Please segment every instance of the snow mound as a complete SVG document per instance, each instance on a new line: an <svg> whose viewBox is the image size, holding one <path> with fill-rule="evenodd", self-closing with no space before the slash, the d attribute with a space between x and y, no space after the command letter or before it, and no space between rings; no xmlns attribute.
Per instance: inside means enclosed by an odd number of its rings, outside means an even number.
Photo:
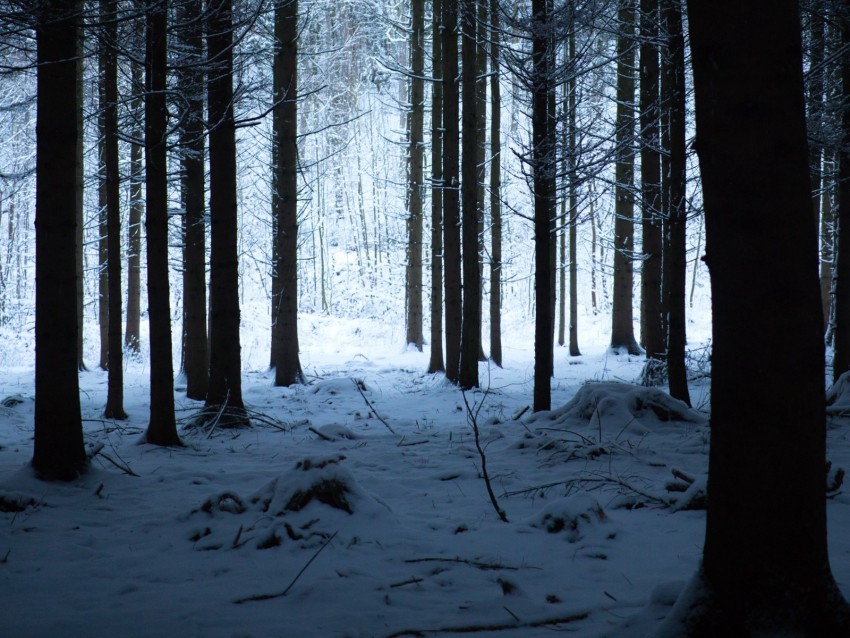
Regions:
<svg viewBox="0 0 850 638"><path fill-rule="evenodd" d="M362 380L349 377L339 377L334 378L321 380L312 385L310 390L313 394L334 396L338 395L357 394L368 389Z"/></svg>
<svg viewBox="0 0 850 638"><path fill-rule="evenodd" d="M826 409L827 415L837 417L850 416L850 371L842 374L839 378L826 392Z"/></svg>
<svg viewBox="0 0 850 638"><path fill-rule="evenodd" d="M570 544L580 540L593 529L608 521L607 515L594 497L586 494L578 494L569 497L559 498L528 519L527 523L532 527L544 529L551 534L563 533Z"/></svg>
<svg viewBox="0 0 850 638"><path fill-rule="evenodd" d="M606 425L612 423L646 432L645 427L658 422L681 422L701 425L707 422L706 417L661 390L619 382L596 382L583 385L572 399L561 408L548 412L537 413L530 418L528 422L543 425L547 422L592 422L600 421Z"/></svg>

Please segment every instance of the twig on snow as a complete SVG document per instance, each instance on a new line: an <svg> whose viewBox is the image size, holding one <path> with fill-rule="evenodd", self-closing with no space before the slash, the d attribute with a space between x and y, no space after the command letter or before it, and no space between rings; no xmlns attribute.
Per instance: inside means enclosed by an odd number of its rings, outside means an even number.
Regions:
<svg viewBox="0 0 850 638"><path fill-rule="evenodd" d="M460 558L460 557L451 558L437 557L422 557L424 558L408 559L404 563L438 562L464 564L486 571L491 570L519 571L520 567L504 565L497 563L490 563ZM527 567L530 569L536 569L532 567Z"/></svg>
<svg viewBox="0 0 850 638"><path fill-rule="evenodd" d="M467 412L467 419L473 429L475 445L481 460L481 468L482 474L490 500L501 521L507 523L508 519L505 512L500 506L493 490L486 463L486 456L480 442L480 433L477 418L489 390L488 390L479 404L473 409L468 402L465 391L461 392Z"/></svg>
<svg viewBox="0 0 850 638"><path fill-rule="evenodd" d="M526 622L516 622L485 625L452 626L439 628L404 630L392 633L386 638L400 638L404 636L424 636L428 634L455 633L479 633L509 630L553 626L571 623L583 620L589 616L589 612L580 612L569 615Z"/></svg>
<svg viewBox="0 0 850 638"><path fill-rule="evenodd" d="M361 382L356 379L352 378L352 381L360 394L372 412L379 420L391 433L395 435L396 433L383 417L381 417L374 406L366 396L361 386Z"/></svg>

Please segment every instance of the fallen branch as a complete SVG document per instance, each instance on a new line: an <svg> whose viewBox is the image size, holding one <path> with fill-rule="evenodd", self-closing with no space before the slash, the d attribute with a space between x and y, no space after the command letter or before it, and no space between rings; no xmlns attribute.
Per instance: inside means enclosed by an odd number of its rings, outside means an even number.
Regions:
<svg viewBox="0 0 850 638"><path fill-rule="evenodd" d="M352 381L360 394L372 412L375 416L391 433L395 435L396 433L393 429L387 422L384 418L382 418L373 405L366 396L361 386L361 382L356 379L352 378Z"/></svg>
<svg viewBox="0 0 850 638"><path fill-rule="evenodd" d="M334 532L318 550L313 555L296 575L289 584L282 592L271 594L261 594L235 600L233 604L242 604L246 602L263 601L286 596L302 575L323 550L327 547L336 536L338 532Z"/></svg>
<svg viewBox="0 0 850 638"><path fill-rule="evenodd" d="M581 612L569 615L527 622L517 622L483 625L450 626L446 627L429 629L403 630L391 634L386 638L399 638L403 636L423 636L429 634L454 633L478 633L553 626L571 623L583 620L589 617L589 612Z"/></svg>
<svg viewBox="0 0 850 638"><path fill-rule="evenodd" d="M102 445L101 448L97 449L92 458L95 456L100 456L107 461L123 472L131 476L136 477L140 477L140 475L134 472L128 465L119 463L113 459L108 455L102 451Z"/></svg>
<svg viewBox="0 0 850 638"><path fill-rule="evenodd" d="M474 411L468 401L465 392L461 392L467 412L467 419L473 429L475 445L481 460L481 468L482 474L490 500L495 510L501 521L507 523L508 519L505 512L500 506L493 490L486 463L486 456L480 442L480 433L477 418L489 390L488 390Z"/></svg>
<svg viewBox="0 0 850 638"><path fill-rule="evenodd" d="M336 439L325 434L315 428L311 426L307 429L317 435L321 439L327 441L335 441Z"/></svg>
<svg viewBox="0 0 850 638"><path fill-rule="evenodd" d="M486 571L491 570L519 571L520 567L509 566L496 563L489 563L461 558L457 557L453 558L435 557L422 557L424 558L408 559L404 561L408 564L426 562L438 562L464 564Z"/></svg>
<svg viewBox="0 0 850 638"><path fill-rule="evenodd" d="M412 584L417 584L425 581L423 578L414 577L401 582L395 583L389 585L390 588L397 588Z"/></svg>

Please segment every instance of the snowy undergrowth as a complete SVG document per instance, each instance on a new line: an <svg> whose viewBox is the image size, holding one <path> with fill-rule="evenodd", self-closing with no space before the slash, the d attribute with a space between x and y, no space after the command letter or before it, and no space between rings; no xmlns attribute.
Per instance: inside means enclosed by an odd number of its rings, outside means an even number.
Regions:
<svg viewBox="0 0 850 638"><path fill-rule="evenodd" d="M473 633L514 637L548 636L557 628L579 637L643 635L664 615L698 565L704 524L702 501L709 439L705 415L675 403L659 391L622 384L638 378L643 360L590 347L576 360L557 350L552 412L531 415L531 349L507 349L505 370L481 365L484 389L466 394L471 406L480 408L478 422L494 492L509 521L501 522L488 498L462 394L439 377L423 375L429 355L374 340L383 327L363 321L335 325L337 340L305 340L304 364L312 384L288 389L272 388L270 375L256 366L244 376L245 398L253 410L270 417L249 429L184 432L184 449L162 449L137 444L147 422L147 371L141 362L127 362L126 407L131 419L121 423L100 420L106 389L106 373L86 372L81 378L87 444L103 446L88 474L72 484L46 484L33 479L27 466L32 450L32 381L26 368L4 370L2 394L22 399L0 409L0 636L379 637ZM846 593L850 588L849 498L838 492L829 503L833 568ZM830 456L835 466L850 467L847 427L830 428ZM187 417L200 406L178 395L179 416ZM692 388L695 404L704 403L704 380Z"/></svg>

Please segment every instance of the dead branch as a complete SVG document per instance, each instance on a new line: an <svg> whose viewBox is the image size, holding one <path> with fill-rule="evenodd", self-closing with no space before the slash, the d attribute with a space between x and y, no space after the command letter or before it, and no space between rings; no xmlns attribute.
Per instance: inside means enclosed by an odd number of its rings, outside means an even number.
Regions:
<svg viewBox="0 0 850 638"><path fill-rule="evenodd" d="M527 622L517 622L483 625L450 626L441 628L425 629L404 630L390 634L387 638L400 638L404 636L423 636L428 634L455 633L477 633L541 627L548 627L571 623L583 620L589 616L589 612L581 612L569 615Z"/></svg>
<svg viewBox="0 0 850 638"><path fill-rule="evenodd" d="M393 429L387 422L384 418L382 418L375 408L374 406L366 396L362 389L361 384L357 379L352 378L352 381L360 394L372 412L379 420L391 433L395 435L396 433Z"/></svg>
<svg viewBox="0 0 850 638"><path fill-rule="evenodd" d="M413 564L411 563L434 562L464 564L484 571L495 570L518 571L520 567L509 566L496 563L490 563L461 558L459 557L452 558L436 557L422 557L424 558L408 559L404 563ZM533 569L531 566L527 568Z"/></svg>
<svg viewBox="0 0 850 638"><path fill-rule="evenodd" d="M475 445L481 460L481 468L482 474L490 500L501 521L507 523L508 519L505 512L500 506L493 490L486 463L486 456L480 442L480 432L477 420L477 417L486 398L488 390L484 397L475 410L472 409L467 399L465 390L462 394L467 413L467 419L473 429Z"/></svg>

